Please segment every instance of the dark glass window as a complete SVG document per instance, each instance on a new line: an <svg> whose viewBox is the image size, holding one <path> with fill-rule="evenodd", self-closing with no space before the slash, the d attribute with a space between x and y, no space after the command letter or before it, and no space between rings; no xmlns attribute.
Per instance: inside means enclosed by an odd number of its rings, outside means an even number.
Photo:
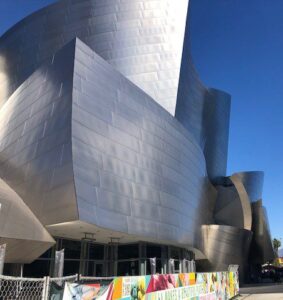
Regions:
<svg viewBox="0 0 283 300"><path fill-rule="evenodd" d="M175 260L174 263L175 274L176 273L180 272L179 271L180 265L179 260Z"/></svg>
<svg viewBox="0 0 283 300"><path fill-rule="evenodd" d="M119 245L118 250L118 259L125 259L138 258L139 256L139 248L138 244L132 244L130 245Z"/></svg>
<svg viewBox="0 0 283 300"><path fill-rule="evenodd" d="M175 259L179 259L180 257L180 252L178 248L173 248L172 246L171 251L171 258Z"/></svg>
<svg viewBox="0 0 283 300"><path fill-rule="evenodd" d="M103 245L95 244L91 243L89 249L89 259L92 260L103 260L104 258L104 247Z"/></svg>
<svg viewBox="0 0 283 300"><path fill-rule="evenodd" d="M62 239L62 249L66 249L64 251L65 255L65 259L80 259L81 246L81 242L79 241L68 240L64 239L63 241Z"/></svg>
<svg viewBox="0 0 283 300"><path fill-rule="evenodd" d="M100 277L104 276L103 275L103 264L96 264L96 268L94 269L96 269L95 274L95 276Z"/></svg>
<svg viewBox="0 0 283 300"><path fill-rule="evenodd" d="M157 258L161 258L161 247L156 245L152 245L148 244L146 250L147 259L148 258L152 258L156 257Z"/></svg>
<svg viewBox="0 0 283 300"><path fill-rule="evenodd" d="M64 265L64 269L63 273L65 277L66 276L77 274L79 271L79 267L80 263L81 262L72 260L68 261L68 260L66 261L65 259Z"/></svg>
<svg viewBox="0 0 283 300"><path fill-rule="evenodd" d="M90 276L95 276L95 263L93 261L89 261L87 267L87 274L85 275Z"/></svg>
<svg viewBox="0 0 283 300"><path fill-rule="evenodd" d="M104 267L103 263L98 263L93 261L89 261L88 263L88 267L87 276L91 276L102 277L103 275L103 271Z"/></svg>
<svg viewBox="0 0 283 300"><path fill-rule="evenodd" d="M139 265L138 261L126 261L122 262L119 262L118 264L118 268L117 275L120 276L128 276L139 275Z"/></svg>
<svg viewBox="0 0 283 300"><path fill-rule="evenodd" d="M50 271L50 260L37 260L30 264L25 264L24 267L23 275L24 277L41 278L45 276L48 276Z"/></svg>

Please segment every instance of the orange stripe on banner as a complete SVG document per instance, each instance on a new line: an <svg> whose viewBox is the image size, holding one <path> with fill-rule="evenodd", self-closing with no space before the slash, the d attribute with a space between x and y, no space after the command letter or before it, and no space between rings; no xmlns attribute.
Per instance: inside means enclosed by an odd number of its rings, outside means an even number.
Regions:
<svg viewBox="0 0 283 300"><path fill-rule="evenodd" d="M114 289L113 293L112 300L114 300L122 298L122 277L121 277L114 279Z"/></svg>

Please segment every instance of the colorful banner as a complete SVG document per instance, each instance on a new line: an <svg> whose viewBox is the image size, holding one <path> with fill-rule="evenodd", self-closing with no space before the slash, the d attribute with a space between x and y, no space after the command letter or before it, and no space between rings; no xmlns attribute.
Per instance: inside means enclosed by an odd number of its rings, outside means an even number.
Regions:
<svg viewBox="0 0 283 300"><path fill-rule="evenodd" d="M216 299L219 300L225 300L230 299L237 295L239 292L239 283L238 272L219 272L215 273L197 273L196 283L199 284L203 284L203 287L206 293L213 293L213 291L216 295Z"/></svg>
<svg viewBox="0 0 283 300"><path fill-rule="evenodd" d="M89 284L85 285L75 284L66 284L64 294L63 300L72 299L77 299L88 300L92 299L101 300L181 300L227 300L232 298L239 293L239 289L238 272L218 272L216 273L192 273L170 274L158 274L154 275L119 277L115 278L109 286L103 288L96 284Z"/></svg>
<svg viewBox="0 0 283 300"><path fill-rule="evenodd" d="M119 277L113 280L113 300L120 299L124 299L137 300L144 299L145 294L152 293L158 291L167 290L186 286L195 284L195 273L187 273L183 274L166 274L152 275L132 277Z"/></svg>
<svg viewBox="0 0 283 300"><path fill-rule="evenodd" d="M65 285L63 300L67 300L71 299L82 300L111 300L110 295L112 291L112 282L109 287L105 286L100 286L100 284L84 284L70 283L66 282Z"/></svg>
<svg viewBox="0 0 283 300"><path fill-rule="evenodd" d="M211 292L213 293L204 294L197 297L193 299L190 300L217 300L217 296L216 296L215 292Z"/></svg>
<svg viewBox="0 0 283 300"><path fill-rule="evenodd" d="M145 300L174 300L178 299L185 300L198 299L197 297L204 294L203 287L203 285L199 284L195 284L195 285L178 288L177 288L166 290L150 293L145 295ZM214 297L213 300L215 299Z"/></svg>

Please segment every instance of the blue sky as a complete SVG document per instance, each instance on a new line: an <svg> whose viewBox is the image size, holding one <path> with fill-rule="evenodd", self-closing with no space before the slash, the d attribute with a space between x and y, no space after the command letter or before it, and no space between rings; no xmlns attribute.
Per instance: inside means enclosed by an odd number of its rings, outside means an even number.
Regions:
<svg viewBox="0 0 283 300"><path fill-rule="evenodd" d="M261 170L265 171L264 203L267 207L272 235L277 238L283 238L283 228L282 224L283 210L283 202L280 197L283 193L283 140L282 136L283 128L283 6L283 0L191 0L191 17L192 47L195 65L204 83L209 86L225 90L232 95L232 103L229 146L228 174L239 171L248 170ZM55 1L51 0L0 0L0 35L16 22L33 11Z"/></svg>
<svg viewBox="0 0 283 300"><path fill-rule="evenodd" d="M281 198L283 194L283 67L283 0L191 0L192 48L195 65L204 83L210 86L225 90L232 95L232 103L230 127L228 174L238 171L247 170L263 170L265 174L265 182L263 194L264 203L268 211L271 230L273 237L283 238L283 202Z"/></svg>

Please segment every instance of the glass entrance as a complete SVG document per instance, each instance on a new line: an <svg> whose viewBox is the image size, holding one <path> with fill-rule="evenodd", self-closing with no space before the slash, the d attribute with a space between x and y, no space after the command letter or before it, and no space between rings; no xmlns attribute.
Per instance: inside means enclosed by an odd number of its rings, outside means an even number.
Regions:
<svg viewBox="0 0 283 300"><path fill-rule="evenodd" d="M92 261L88 261L88 269L87 276L102 277L104 276L104 266L103 262Z"/></svg>

